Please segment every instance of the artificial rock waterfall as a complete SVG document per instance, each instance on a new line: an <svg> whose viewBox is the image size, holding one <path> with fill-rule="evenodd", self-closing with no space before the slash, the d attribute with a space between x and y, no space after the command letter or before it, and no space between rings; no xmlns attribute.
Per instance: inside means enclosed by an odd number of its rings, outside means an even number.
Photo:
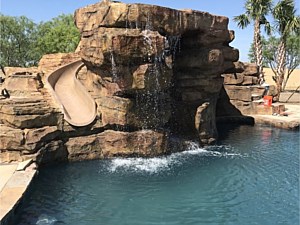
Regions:
<svg viewBox="0 0 300 225"><path fill-rule="evenodd" d="M10 98L0 100L0 130L0 161L20 161L32 157L40 163L67 159L72 160L95 159L118 156L152 156L165 154L175 149L171 139L175 136L198 141L202 144L211 144L217 139L216 122L216 105L223 83L222 74L232 69L239 56L238 50L228 46L234 38L234 33L228 30L228 18L194 10L176 10L158 6L139 4L126 4L119 2L104 1L76 10L75 15L75 23L81 34L81 40L77 49L78 53L68 54L45 55L41 60L38 68L17 70L13 68L7 68L6 79L2 85L12 94ZM98 115L93 123L84 127L73 127L64 120L61 110L52 97L45 82L47 75L61 65L81 58L85 65L79 72L77 76L96 102ZM22 83L17 90L12 81Z"/></svg>

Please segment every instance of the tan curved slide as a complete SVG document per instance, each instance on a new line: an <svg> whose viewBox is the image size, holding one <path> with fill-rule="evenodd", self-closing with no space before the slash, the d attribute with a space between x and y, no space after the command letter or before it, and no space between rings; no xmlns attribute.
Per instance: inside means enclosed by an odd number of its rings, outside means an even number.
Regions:
<svg viewBox="0 0 300 225"><path fill-rule="evenodd" d="M81 60L67 64L61 67L52 73L48 76L47 81L50 85L54 96L58 102L62 107L64 115L65 120L69 123L74 126L84 126L88 125L93 122L96 116L96 106L95 102L88 92L80 82L77 78L76 75L82 66L84 65Z"/></svg>

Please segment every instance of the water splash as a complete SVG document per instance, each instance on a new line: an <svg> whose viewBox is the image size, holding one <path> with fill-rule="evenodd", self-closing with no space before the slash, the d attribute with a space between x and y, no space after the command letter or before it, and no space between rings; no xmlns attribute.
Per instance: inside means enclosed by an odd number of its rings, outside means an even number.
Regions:
<svg viewBox="0 0 300 225"><path fill-rule="evenodd" d="M229 146L216 146L212 147L221 151L213 150L208 150L213 148L209 147L209 149L202 148L196 143L190 142L188 147L186 151L174 153L170 155L158 157L150 158L118 158L111 160L108 169L111 172L115 172L127 170L127 171L140 172L144 172L148 173L153 174L159 173L165 171L169 171L175 166L179 166L189 162L191 158L194 158L195 156L202 157L218 157L218 158L222 157L226 158L243 157L245 156L238 153L231 152L234 150Z"/></svg>
<svg viewBox="0 0 300 225"><path fill-rule="evenodd" d="M170 162L168 158L161 158L155 157L157 158L148 158L150 159L142 158L129 158L125 159L119 158L112 160L109 170L112 172L115 172L120 169L130 170L137 171L142 171L152 173L157 173L161 170L164 170L169 168Z"/></svg>
<svg viewBox="0 0 300 225"><path fill-rule="evenodd" d="M45 214L41 214L38 218L38 222L37 220L36 225L54 225L57 221L57 219L56 218Z"/></svg>

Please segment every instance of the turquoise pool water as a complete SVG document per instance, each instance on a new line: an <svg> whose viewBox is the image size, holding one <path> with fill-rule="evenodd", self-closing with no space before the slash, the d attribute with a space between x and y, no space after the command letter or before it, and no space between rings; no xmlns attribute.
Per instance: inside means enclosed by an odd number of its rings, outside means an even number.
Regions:
<svg viewBox="0 0 300 225"><path fill-rule="evenodd" d="M190 149L184 152L150 159L119 159L74 163L51 166L42 170L36 180L16 224L40 224L93 225L203 225L209 224L242 225L274 225L278 224L287 225L299 225L299 132L295 132L260 126L241 126L239 127L225 127L219 132L222 134L220 142L215 146L203 149L191 143Z"/></svg>

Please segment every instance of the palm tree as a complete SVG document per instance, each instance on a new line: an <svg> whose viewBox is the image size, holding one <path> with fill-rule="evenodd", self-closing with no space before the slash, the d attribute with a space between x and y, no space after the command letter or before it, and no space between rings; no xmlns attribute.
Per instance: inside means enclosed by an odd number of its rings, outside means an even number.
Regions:
<svg viewBox="0 0 300 225"><path fill-rule="evenodd" d="M278 46L277 63L277 67L275 71L275 78L278 94L277 98L279 99L280 92L282 91L282 84L283 84L286 67L286 56L287 50L286 46L288 37L292 34L299 34L300 28L300 17L296 15L296 11L295 4L293 0L282 0L277 3L273 10L273 16L275 21L275 25L280 35L280 42Z"/></svg>
<svg viewBox="0 0 300 225"><path fill-rule="evenodd" d="M265 30L267 34L271 34L271 28L270 24L267 20L266 17L271 11L272 4L272 0L247 0L245 3L245 13L234 17L234 21L237 22L238 27L239 27L243 29L246 28L252 21L254 24L254 47L255 51L254 53L257 66L258 64L259 70L259 84L260 84L264 83L263 64L262 48L261 37L261 25L264 25Z"/></svg>

